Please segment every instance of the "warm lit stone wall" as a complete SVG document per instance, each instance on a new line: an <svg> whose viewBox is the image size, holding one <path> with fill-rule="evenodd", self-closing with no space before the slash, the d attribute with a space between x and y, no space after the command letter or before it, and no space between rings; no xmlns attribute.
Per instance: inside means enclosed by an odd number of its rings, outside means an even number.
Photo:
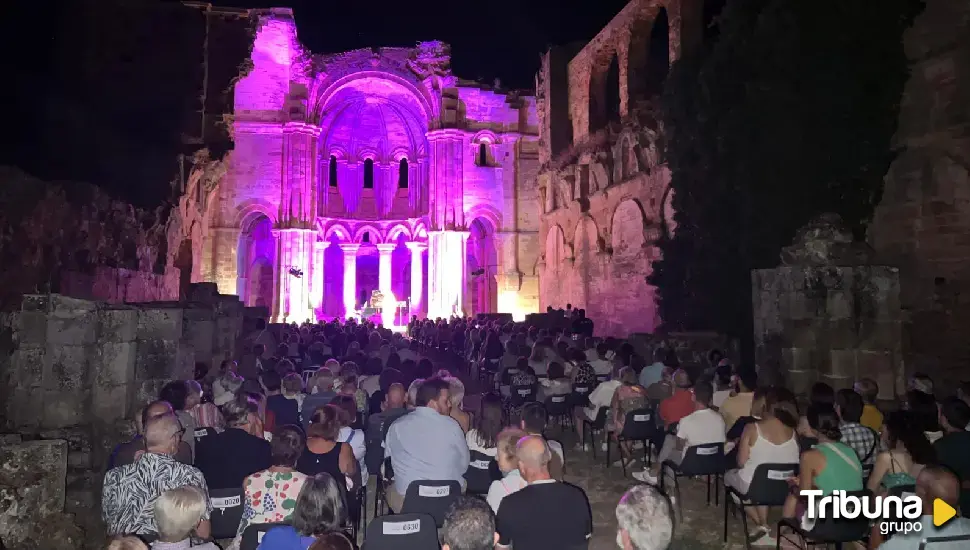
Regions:
<svg viewBox="0 0 970 550"><path fill-rule="evenodd" d="M912 71L902 99L896 141L902 151L887 173L883 195L869 229L869 240L882 262L899 268L900 302L906 317L903 345L907 372L923 371L932 375L943 390L955 387L954 382L968 379L966 367L970 357L967 335L970 331L970 149L970 7L966 3L930 0L903 38Z"/></svg>
<svg viewBox="0 0 970 550"><path fill-rule="evenodd" d="M545 55L537 79L537 115L540 131L538 186L541 217L539 237L540 255L540 307L563 307L568 303L584 309L597 321L597 333L622 336L632 332L654 332L660 325L655 302L655 289L646 282L659 255L656 243L664 231L674 231L669 172L664 160L663 129L656 111L656 86L650 88L647 76L654 73L648 51L656 17L665 9L669 24L669 62L676 60L685 44L693 44L700 35L698 1L633 0L593 39L566 62L567 49L555 48ZM668 60L661 60L660 76L666 73ZM563 144L567 135L572 135L569 147Z"/></svg>

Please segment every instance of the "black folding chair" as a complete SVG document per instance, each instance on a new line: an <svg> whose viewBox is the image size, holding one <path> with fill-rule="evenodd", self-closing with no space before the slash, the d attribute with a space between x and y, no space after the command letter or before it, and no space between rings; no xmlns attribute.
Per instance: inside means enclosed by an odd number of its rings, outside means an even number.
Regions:
<svg viewBox="0 0 970 550"><path fill-rule="evenodd" d="M651 439L658 428L653 409L643 408L627 412L622 431L613 438L617 443L623 473L626 477L626 467L633 460L632 455L628 459L624 457L622 447L623 442L642 442L644 453L644 460L649 466L651 461L650 456ZM607 438L606 459L606 465L611 466L610 455L611 441Z"/></svg>
<svg viewBox="0 0 970 550"><path fill-rule="evenodd" d="M665 472L669 471L673 476L679 512L682 517L682 500L679 485L679 477L685 477L706 476L707 494L707 504L710 505L712 490L711 480L713 475L715 505L718 505L719 484L725 471L724 456L724 443L715 443L691 446L686 449L683 458L679 463L669 459L665 460L661 463L660 480L660 488L665 489Z"/></svg>
<svg viewBox="0 0 970 550"><path fill-rule="evenodd" d="M216 429L211 427L203 427L201 428L196 428L193 433L196 442L198 442L202 439L209 436L214 435L218 433Z"/></svg>
<svg viewBox="0 0 970 550"><path fill-rule="evenodd" d="M427 514L416 514L412 513L378 517L374 518L365 531L365 539L362 550L438 550L439 546L437 529L434 518Z"/></svg>
<svg viewBox="0 0 970 550"><path fill-rule="evenodd" d="M589 420L584 413L582 420L583 440L591 445L594 459L596 458L596 446L595 435L599 432L605 432L605 426L609 407L600 407L594 420ZM588 431L589 437L586 436Z"/></svg>
<svg viewBox="0 0 970 550"><path fill-rule="evenodd" d="M243 488L226 489L209 489L209 497L212 508L210 519L212 538L217 539L235 538L243 512Z"/></svg>
<svg viewBox="0 0 970 550"><path fill-rule="evenodd" d="M747 541L748 529L747 516L745 510L747 506L782 506L785 502L789 493L789 479L798 475L799 471L799 464L766 463L758 466L753 473L751 482L746 493L742 493L737 489L725 483L723 541L727 542L729 510L734 506L734 510L740 512L745 540L746 547L750 550L751 544Z"/></svg>
<svg viewBox="0 0 970 550"><path fill-rule="evenodd" d="M479 451L470 451L470 458L469 465L464 475L466 482L466 493L473 495L487 495L493 479L491 465L496 462L495 458L489 456Z"/></svg>
<svg viewBox="0 0 970 550"><path fill-rule="evenodd" d="M249 524L243 533L240 544L240 550L256 550L267 532L273 528L285 525L284 523L263 523L259 524Z"/></svg>
<svg viewBox="0 0 970 550"><path fill-rule="evenodd" d="M828 546L832 545L838 550L844 548L842 544L866 540L869 534L870 526L869 519L861 514L855 519L827 517L823 519L818 519L810 530L803 529L798 519L784 518L778 522L776 534L776 549L780 549L782 539L802 547ZM866 489L856 491L850 491L846 493L845 497L868 497L873 494ZM783 528L787 531L783 534Z"/></svg>
<svg viewBox="0 0 970 550"><path fill-rule="evenodd" d="M572 392L569 401L571 407L578 407L576 406L584 407L589 404L589 396L592 390L592 384L573 384Z"/></svg>
<svg viewBox="0 0 970 550"><path fill-rule="evenodd" d="M544 403L547 414L547 424L549 419L557 420L561 430L568 424L572 427L572 409L569 400L569 395L554 395L546 398Z"/></svg>
<svg viewBox="0 0 970 550"><path fill-rule="evenodd" d="M505 386L512 386L511 381L513 377L521 372L521 369L515 368L508 368L504 370L503 369L500 380L500 385Z"/></svg>
<svg viewBox="0 0 970 550"><path fill-rule="evenodd" d="M520 406L527 402L535 401L537 389L536 384L529 384L525 385L513 385L510 389L510 401L513 406Z"/></svg>
<svg viewBox="0 0 970 550"><path fill-rule="evenodd" d="M428 514L434 518L435 524L439 527L443 526L444 518L451 504L461 496L461 486L458 481L450 480L417 480L410 483L407 489L401 511L402 514Z"/></svg>

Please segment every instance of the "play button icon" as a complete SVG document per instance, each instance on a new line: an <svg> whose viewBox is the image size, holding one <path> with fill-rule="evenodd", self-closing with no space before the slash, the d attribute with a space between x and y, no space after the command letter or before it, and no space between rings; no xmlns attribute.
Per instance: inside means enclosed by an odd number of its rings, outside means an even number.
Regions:
<svg viewBox="0 0 970 550"><path fill-rule="evenodd" d="M935 498L933 505L933 522L935 527L940 527L956 516L956 510L951 506L939 498Z"/></svg>

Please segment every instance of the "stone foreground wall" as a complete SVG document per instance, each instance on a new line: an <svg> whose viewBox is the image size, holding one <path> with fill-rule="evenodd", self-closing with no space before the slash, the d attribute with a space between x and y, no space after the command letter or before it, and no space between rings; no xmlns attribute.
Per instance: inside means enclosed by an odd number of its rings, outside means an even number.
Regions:
<svg viewBox="0 0 970 550"><path fill-rule="evenodd" d="M899 278L897 269L883 266L796 266L752 271L752 284L756 357L760 370L770 376L780 376L796 393L803 394L817 381L828 383L837 389L850 387L859 378L872 378L880 387L880 398L890 399L904 391L903 362L901 345L902 323L899 301Z"/></svg>
<svg viewBox="0 0 970 550"><path fill-rule="evenodd" d="M0 333L0 347L12 348L12 354L4 358L0 389L4 431L27 440L25 444L4 446L0 468L0 495L0 515L19 513L18 522L0 522L0 536L8 548L79 548L64 541L80 527L87 545L100 543L100 485L111 448L132 434L130 420L143 405L156 398L162 386L171 380L192 378L197 361L211 365L234 354L245 315L244 308L234 296L218 296L212 284L192 284L190 301L116 305L51 295L25 295L21 311L4 317ZM51 511L75 515L77 526L62 518L65 528L43 533L45 544L39 544L31 525L43 525ZM28 468L23 457L35 446L54 445L57 441L65 451L36 464L44 469ZM49 491L48 486L59 486L62 505L34 506L30 496ZM59 482L49 480L49 475L57 475Z"/></svg>
<svg viewBox="0 0 970 550"><path fill-rule="evenodd" d="M90 274L74 271L61 273L59 292L63 295L84 299L101 301L114 304L177 300L179 296L180 284L180 269L168 266L162 274L127 269L98 266Z"/></svg>

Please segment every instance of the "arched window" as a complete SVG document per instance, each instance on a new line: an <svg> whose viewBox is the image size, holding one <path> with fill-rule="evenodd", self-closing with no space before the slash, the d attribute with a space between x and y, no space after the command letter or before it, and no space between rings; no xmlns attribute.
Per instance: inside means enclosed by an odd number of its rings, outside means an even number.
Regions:
<svg viewBox="0 0 970 550"><path fill-rule="evenodd" d="M330 187L337 187L337 158L331 154L329 162L329 175L328 175Z"/></svg>
<svg viewBox="0 0 970 550"><path fill-rule="evenodd" d="M485 143L480 143L479 148L477 162L477 166L488 166L488 145Z"/></svg>
<svg viewBox="0 0 970 550"><path fill-rule="evenodd" d="M406 158L401 158L399 165L399 188L403 189L408 188L409 184L408 175L408 162Z"/></svg>
<svg viewBox="0 0 970 550"><path fill-rule="evenodd" d="M363 186L366 189L372 189L374 186L374 161L371 159L366 159L364 163L364 167Z"/></svg>

